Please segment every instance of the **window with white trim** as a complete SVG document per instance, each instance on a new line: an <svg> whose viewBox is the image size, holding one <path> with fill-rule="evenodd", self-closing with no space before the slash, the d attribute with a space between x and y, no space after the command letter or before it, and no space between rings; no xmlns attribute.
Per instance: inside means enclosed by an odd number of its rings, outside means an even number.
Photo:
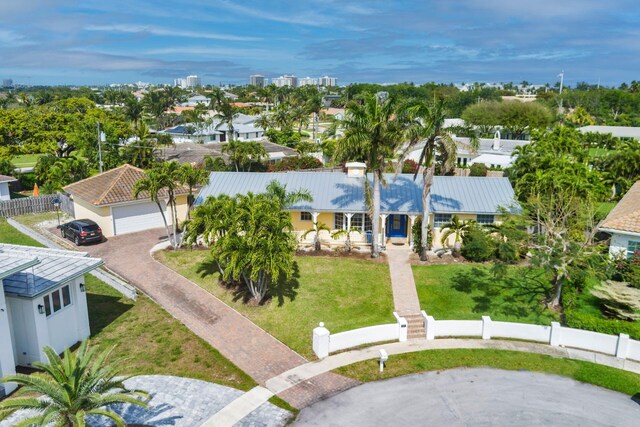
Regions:
<svg viewBox="0 0 640 427"><path fill-rule="evenodd" d="M636 253L640 253L640 241L637 241L629 240L627 246L627 258L633 257L632 256Z"/></svg>
<svg viewBox="0 0 640 427"><path fill-rule="evenodd" d="M363 214L359 213L355 213L351 219L351 227L353 228L362 229L363 225Z"/></svg>
<svg viewBox="0 0 640 427"><path fill-rule="evenodd" d="M372 231L372 224L371 217L367 214L363 214L364 216L364 230L362 231Z"/></svg>
<svg viewBox="0 0 640 427"><path fill-rule="evenodd" d="M436 228L440 228L444 225L450 222L452 218L452 214L441 214L438 213L434 214L434 227Z"/></svg>
<svg viewBox="0 0 640 427"><path fill-rule="evenodd" d="M342 213L335 213L334 216L334 229L337 230L341 230L345 229L346 225L346 218L344 214Z"/></svg>
<svg viewBox="0 0 640 427"><path fill-rule="evenodd" d="M303 221L313 221L313 217L311 213L309 212L300 212L300 220Z"/></svg>
<svg viewBox="0 0 640 427"><path fill-rule="evenodd" d="M485 225L491 225L495 223L495 215L487 214L478 214L476 220L478 224Z"/></svg>
<svg viewBox="0 0 640 427"><path fill-rule="evenodd" d="M69 284L62 287L44 296L45 313L47 317L59 311L63 308L71 305L71 300Z"/></svg>

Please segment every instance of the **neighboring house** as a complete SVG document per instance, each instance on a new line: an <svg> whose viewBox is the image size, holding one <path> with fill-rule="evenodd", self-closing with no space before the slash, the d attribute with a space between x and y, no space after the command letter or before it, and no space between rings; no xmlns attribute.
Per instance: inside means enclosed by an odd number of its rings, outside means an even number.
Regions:
<svg viewBox="0 0 640 427"><path fill-rule="evenodd" d="M578 128L579 132L586 133L611 134L612 136L625 139L640 139L640 127L612 126L591 125Z"/></svg>
<svg viewBox="0 0 640 427"><path fill-rule="evenodd" d="M611 211L605 219L599 226L599 230L610 234L611 238L609 252L612 257L630 257L636 252L640 251L640 181L637 181L629 190L615 207Z"/></svg>
<svg viewBox="0 0 640 427"><path fill-rule="evenodd" d="M172 127L164 130L158 133L166 133L172 135L174 142L179 143L185 142L216 143L229 141L231 135L231 131L227 123L221 123L220 119L213 118L210 123L199 126L193 123L187 123ZM234 140L243 141L255 141L264 138L264 130L254 124L259 117L242 114L237 114L234 118L233 124Z"/></svg>
<svg viewBox="0 0 640 427"><path fill-rule="evenodd" d="M102 230L103 235L107 237L150 229L164 227L163 219L156 202L151 201L148 192L142 192L136 200L133 195L134 184L145 175L144 171L131 165L125 165L63 187L65 191L70 194L74 204L75 218L80 219L90 219L96 222ZM188 190L180 186L176 192L177 209L179 222L186 220ZM168 223L171 224L170 209L166 206L167 194L164 189L160 194L160 202Z"/></svg>
<svg viewBox="0 0 640 427"><path fill-rule="evenodd" d="M194 107L198 105L203 105L207 106L211 103L211 99L205 96L201 95L194 95L196 96L189 97L185 103L181 103L180 106L185 107Z"/></svg>
<svg viewBox="0 0 640 427"><path fill-rule="evenodd" d="M478 149L472 149L471 138L454 136L454 140L457 146L456 157L456 164L461 167L469 166L475 163L484 163L487 167L504 168L510 167L515 160L513 153L516 147L529 144L529 140L522 140L500 139L500 132L496 132L495 138L478 138ZM424 144L418 144L409 154L408 158L419 162L421 152L423 148Z"/></svg>
<svg viewBox="0 0 640 427"><path fill-rule="evenodd" d="M103 260L88 257L87 253L16 245L0 244L0 377L15 373L15 365L29 367L35 362L48 362L42 350L46 346L50 346L58 353L89 337L90 329L84 281L85 274L101 265ZM0 384L0 398L16 389L15 383Z"/></svg>
<svg viewBox="0 0 640 427"><path fill-rule="evenodd" d="M300 235L313 227L314 221L325 224L332 230L358 228L361 233L353 233L351 237L356 244L367 244L371 239L371 220L365 200L364 189L364 177L365 165L361 163L347 163L348 172L292 172L274 173L212 172L208 184L199 192L195 203L200 204L209 196L229 195L264 192L270 181L275 180L286 186L288 191L303 189L311 193L314 201L298 203L288 208L291 212L294 230ZM429 201L429 222L435 226L434 247L440 247L441 227L455 215L464 220L475 220L482 224L489 224L500 220L501 208L509 209L515 204L514 193L508 179L500 178L436 176L434 180ZM386 185L381 188L381 235L377 237L383 244L389 239L399 243L411 243L411 228L422 213L422 178L413 179L413 174L385 174ZM323 242L327 244L340 244L340 240L334 240L325 232L321 232Z"/></svg>
<svg viewBox="0 0 640 427"><path fill-rule="evenodd" d="M158 157L163 160L174 160L180 163L202 164L205 156L221 157L227 161L227 155L223 153L223 146L227 143L200 144L185 142L161 149ZM265 140L262 140L257 142L264 147L268 157L268 162L276 162L284 158L297 156L298 154L294 149L276 144Z"/></svg>
<svg viewBox="0 0 640 427"><path fill-rule="evenodd" d="M10 200L10 192L9 185L12 181L13 182L17 181L17 179L13 177L4 175L0 175L0 200Z"/></svg>

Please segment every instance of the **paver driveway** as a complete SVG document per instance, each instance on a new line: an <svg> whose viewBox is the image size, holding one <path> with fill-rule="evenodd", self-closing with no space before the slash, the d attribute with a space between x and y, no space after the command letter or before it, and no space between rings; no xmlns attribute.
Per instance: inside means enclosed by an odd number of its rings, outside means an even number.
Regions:
<svg viewBox="0 0 640 427"><path fill-rule="evenodd" d="M81 249L103 259L107 267L123 277L159 304L190 329L209 343L260 384L264 385L267 380L290 369L306 362L304 358L215 297L192 282L155 260L148 252L154 245L166 239L166 233L157 229L113 237L101 244L85 246ZM329 373L302 383L279 395L296 408L302 408L320 399L356 385L356 381Z"/></svg>

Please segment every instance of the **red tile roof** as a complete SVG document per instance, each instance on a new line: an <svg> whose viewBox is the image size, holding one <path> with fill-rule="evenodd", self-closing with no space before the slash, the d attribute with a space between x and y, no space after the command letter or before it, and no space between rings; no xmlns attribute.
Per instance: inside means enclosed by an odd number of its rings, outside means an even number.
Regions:
<svg viewBox="0 0 640 427"><path fill-rule="evenodd" d="M149 192L141 192L137 199L133 196L133 191L135 183L140 179L145 177L145 173L142 169L126 164L117 168L110 170L98 175L79 181L64 187L65 191L96 206L108 205L130 201L150 199ZM175 193L177 195L188 194L188 189L180 186ZM162 197L167 197L167 193L164 189L159 195Z"/></svg>

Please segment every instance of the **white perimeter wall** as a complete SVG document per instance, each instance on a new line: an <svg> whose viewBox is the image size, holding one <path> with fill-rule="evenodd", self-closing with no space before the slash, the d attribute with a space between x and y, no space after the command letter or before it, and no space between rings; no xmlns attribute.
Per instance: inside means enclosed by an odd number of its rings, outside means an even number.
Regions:
<svg viewBox="0 0 640 427"><path fill-rule="evenodd" d="M10 329L7 306L3 290L2 280L0 280L0 378L11 374L15 374L15 365ZM4 384L0 384L0 398L16 389L16 384L6 383Z"/></svg>

